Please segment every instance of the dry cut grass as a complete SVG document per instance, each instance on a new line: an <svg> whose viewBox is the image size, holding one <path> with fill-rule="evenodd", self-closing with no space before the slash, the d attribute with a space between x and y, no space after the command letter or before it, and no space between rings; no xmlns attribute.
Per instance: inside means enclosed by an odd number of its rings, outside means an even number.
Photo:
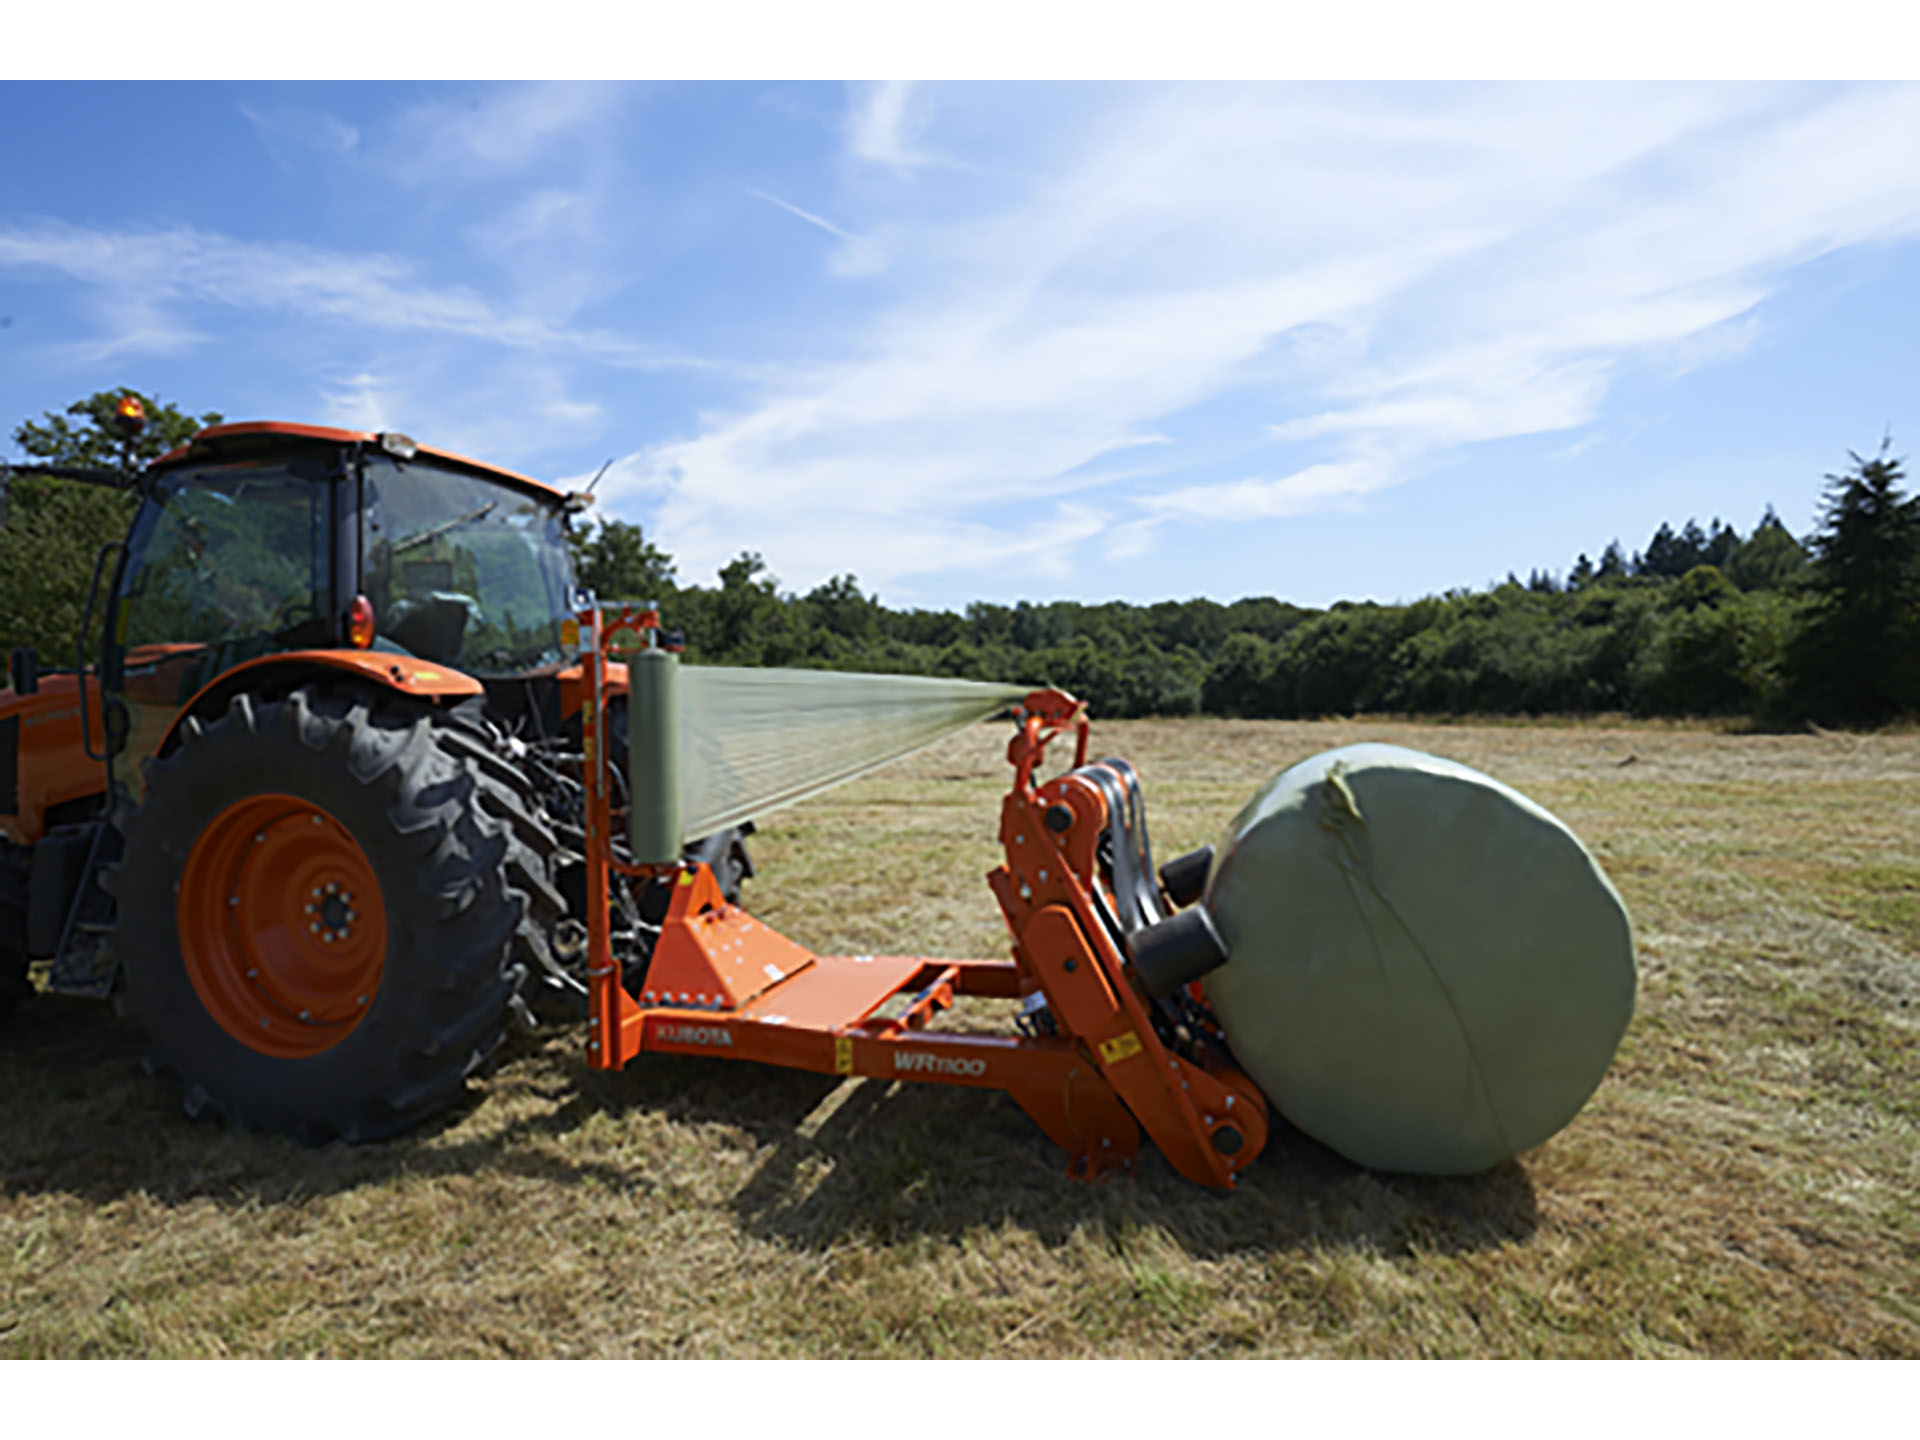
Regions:
<svg viewBox="0 0 1920 1440"><path fill-rule="evenodd" d="M1389 740L1451 756L1504 779L1562 815L1598 854L1634 913L1643 964L1639 1011L1608 1081L1569 1130L1516 1161L1473 1179L1414 1179L1362 1171L1283 1124L1237 1194L1194 1188L1149 1153L1134 1179L1085 1188L1061 1177L1062 1157L1009 1101L966 1089L850 1082L718 1061L648 1058L617 1077L589 1074L567 1034L522 1045L459 1113L432 1129L378 1147L309 1149L187 1122L171 1089L141 1074L139 1040L101 1007L43 996L0 1030L0 1356L539 1356L1920 1355L1920 737L1730 736L1687 727L1144 722L1103 727L1104 746L1141 766L1161 854L1211 840L1259 781L1290 762L1353 739ZM756 912L818 950L999 954L1005 942L982 875L993 862L1002 733L985 727L769 822L757 846Z"/></svg>

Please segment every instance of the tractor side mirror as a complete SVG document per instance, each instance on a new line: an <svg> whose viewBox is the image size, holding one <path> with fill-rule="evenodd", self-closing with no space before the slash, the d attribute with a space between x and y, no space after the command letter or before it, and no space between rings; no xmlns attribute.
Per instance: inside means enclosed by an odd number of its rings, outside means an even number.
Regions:
<svg viewBox="0 0 1920 1440"><path fill-rule="evenodd" d="M15 695L22 696L37 694L39 687L39 668L37 652L33 646L14 647L10 653L8 676L10 685Z"/></svg>

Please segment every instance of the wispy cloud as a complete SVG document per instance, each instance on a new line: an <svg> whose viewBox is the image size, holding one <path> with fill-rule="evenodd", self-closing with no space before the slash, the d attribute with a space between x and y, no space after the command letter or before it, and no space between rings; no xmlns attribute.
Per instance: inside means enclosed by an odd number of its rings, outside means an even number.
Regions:
<svg viewBox="0 0 1920 1440"><path fill-rule="evenodd" d="M350 254L302 245L248 242L183 226L146 229L103 229L46 220L37 224L0 228L0 270L54 270L82 283L99 301L98 312L112 331L87 343L103 355L176 348L196 337L189 328L167 319L176 309L223 309L325 320L359 332L411 332L487 342L504 348L581 356L602 364L640 370L711 368L706 361L608 331L557 326L538 316L504 310L470 287L424 284L407 261L383 254Z"/></svg>
<svg viewBox="0 0 1920 1440"><path fill-rule="evenodd" d="M750 403L704 418L697 432L629 455L602 490L651 500L663 538L697 575L761 535L776 536L796 584L851 565L869 582L906 595L929 569L1030 563L1026 528L1045 525L1047 555L1101 537L1107 557L1138 555L1163 525L1251 522L1364 504L1466 444L1586 426L1628 367L1734 349L1791 267L1835 248L1920 234L1920 146L1920 89L1580 87L1173 89L1121 92L1073 151L1035 151L1031 174L996 191L997 209L902 212L916 256L915 295L839 344L860 358L810 368ZM902 167L922 158L904 89L865 92L849 124L854 155ZM1152 452L1159 477L1116 482L1094 463L1145 432L1174 438ZM1232 396L1237 431L1185 419ZM991 100L965 91L942 96L942 115ZM774 197L762 196L838 236L840 228Z"/></svg>
<svg viewBox="0 0 1920 1440"><path fill-rule="evenodd" d="M842 241L829 259L829 269L833 274L849 278L857 278L876 274L886 268L887 256L884 248L871 238L853 233L816 214L763 190L750 188L749 193Z"/></svg>
<svg viewBox="0 0 1920 1440"><path fill-rule="evenodd" d="M850 104L847 123L847 141L850 154L861 160L903 171L929 163L933 159L914 148L914 139L922 119L913 103L915 87L907 82L884 82L850 87Z"/></svg>
<svg viewBox="0 0 1920 1440"><path fill-rule="evenodd" d="M750 189L749 193L842 240L854 240L859 238L822 217L761 189Z"/></svg>
<svg viewBox="0 0 1920 1440"><path fill-rule="evenodd" d="M239 111L250 124L269 154L282 169L292 170L302 151L336 158L353 152L359 144L361 134L357 128L329 112L294 106L277 106L262 110L241 104Z"/></svg>
<svg viewBox="0 0 1920 1440"><path fill-rule="evenodd" d="M220 351L284 367L328 419L408 431L513 464L533 451L581 465L626 448L598 490L608 511L642 517L696 579L744 548L761 549L795 587L845 571L905 602L1026 589L1037 575L1080 589L1208 527L1259 530L1311 512L1394 506L1393 488L1512 436L1619 434L1610 406L1624 379L1718 364L1764 337L1770 301L1805 263L1837 250L1920 238L1920 86L1235 86L933 87L851 86L841 110L782 116L779 136L728 128L707 94L680 111L632 89L562 85L446 88L348 115L258 102L244 121L288 165L330 164L363 189L367 236L316 244L250 237L239 207L201 224L100 225L0 215L0 279L22 280L60 343L9 338L31 363L84 369ZM741 226L742 189L767 207Z"/></svg>
<svg viewBox="0 0 1920 1440"><path fill-rule="evenodd" d="M375 159L393 180L409 185L473 183L520 170L583 135L598 135L625 98L620 87L584 81L519 85L426 100L403 111L383 137Z"/></svg>
<svg viewBox="0 0 1920 1440"><path fill-rule="evenodd" d="M351 429L377 432L400 429L405 425L418 426L418 417L411 411L406 394L390 377L364 370L323 382L319 393L320 410L317 418L323 423Z"/></svg>
<svg viewBox="0 0 1920 1440"><path fill-rule="evenodd" d="M1391 469L1377 462L1349 461L1312 466L1282 477L1270 479L1254 478L1186 486L1143 497L1139 503L1156 514L1210 522L1239 522L1257 519L1278 519L1351 504L1364 495L1394 482Z"/></svg>

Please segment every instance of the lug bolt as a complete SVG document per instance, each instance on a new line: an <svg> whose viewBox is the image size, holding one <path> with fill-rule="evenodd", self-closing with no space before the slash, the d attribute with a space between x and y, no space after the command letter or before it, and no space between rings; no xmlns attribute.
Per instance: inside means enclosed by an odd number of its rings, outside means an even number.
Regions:
<svg viewBox="0 0 1920 1440"><path fill-rule="evenodd" d="M323 944L331 944L335 938L333 932L329 931L322 935Z"/></svg>
<svg viewBox="0 0 1920 1440"><path fill-rule="evenodd" d="M317 900L322 898L324 891L319 887L314 887L311 892L312 898Z"/></svg>
<svg viewBox="0 0 1920 1440"><path fill-rule="evenodd" d="M337 885L331 882L329 882L325 887L326 892L329 894L334 894L337 890Z"/></svg>
<svg viewBox="0 0 1920 1440"><path fill-rule="evenodd" d="M321 927L318 922L310 922L309 927L310 933L319 933Z"/></svg>
<svg viewBox="0 0 1920 1440"><path fill-rule="evenodd" d="M342 940L349 938L352 932L350 928L343 926L341 930L337 933Z"/></svg>

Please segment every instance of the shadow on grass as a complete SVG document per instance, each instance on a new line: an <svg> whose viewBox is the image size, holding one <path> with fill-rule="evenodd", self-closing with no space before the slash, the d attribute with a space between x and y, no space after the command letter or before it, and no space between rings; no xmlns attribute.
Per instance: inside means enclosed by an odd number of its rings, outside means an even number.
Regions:
<svg viewBox="0 0 1920 1440"><path fill-rule="evenodd" d="M9 1098L0 1118L0 1195L58 1191L105 1204L137 1193L171 1205L196 1198L277 1204L403 1179L498 1173L562 1186L591 1181L621 1192L649 1194L654 1183L628 1165L565 1154L567 1140L596 1118L645 1113L679 1124L736 1128L754 1140L759 1164L727 1202L747 1233L821 1251L854 1239L892 1244L922 1236L952 1241L979 1229L1017 1228L1055 1245L1089 1232L1116 1246L1140 1229L1159 1229L1197 1259L1286 1250L1348 1249L1386 1255L1471 1252L1526 1240L1539 1224L1531 1180L1518 1162L1465 1178L1390 1176L1366 1172L1276 1118L1266 1151L1232 1194L1197 1186L1178 1175L1148 1142L1133 1175L1088 1186L1064 1178L1066 1156L1003 1094L957 1087L858 1081L738 1062L646 1056L620 1075L592 1072L572 1057L515 1067L509 1086L532 1086L550 1103L471 1139L452 1139L478 1097L433 1124L380 1145L307 1147L183 1119L177 1086L143 1074L139 1032L95 1003L44 996L0 1023L0 1080Z"/></svg>
<svg viewBox="0 0 1920 1440"><path fill-rule="evenodd" d="M1058 1245L1094 1225L1110 1244L1146 1227L1162 1229L1196 1259L1293 1249L1348 1249L1388 1255L1471 1252L1527 1240L1539 1226L1533 1186L1523 1165L1511 1161L1478 1176L1454 1178L1382 1175L1358 1167L1276 1117L1267 1149L1231 1194L1189 1183L1146 1141L1133 1175L1088 1185L1065 1178L1066 1158L1011 1099L995 1092L941 1085L858 1081L734 1062L660 1058L642 1061L621 1076L599 1076L552 1119L602 1108L645 1107L676 1121L738 1127L759 1142L760 1162L729 1203L745 1231L820 1252L854 1239L891 1244L921 1236L951 1241L982 1228L1015 1227Z"/></svg>
<svg viewBox="0 0 1920 1440"><path fill-rule="evenodd" d="M201 1198L232 1203L283 1204L397 1180L494 1173L565 1185L593 1179L615 1190L646 1193L653 1183L624 1166L577 1160L520 1142L555 1129L571 1129L547 1114L513 1122L469 1139L451 1138L484 1097L477 1091L426 1125L382 1143L305 1146L279 1136L243 1133L213 1121L192 1121L182 1112L179 1082L146 1074L141 1031L98 1002L42 995L0 1020L0 1090L8 1096L0 1117L0 1196L58 1192L103 1204L139 1195L170 1205Z"/></svg>
<svg viewBox="0 0 1920 1440"><path fill-rule="evenodd" d="M811 1136L795 1129L766 1134L770 1152L732 1204L749 1232L820 1249L863 1237L887 1243L922 1234L953 1241L970 1231L1014 1227L1057 1245L1093 1226L1115 1246L1143 1227L1163 1230L1195 1259L1284 1250L1351 1249L1386 1255L1479 1250L1524 1240L1538 1227L1534 1193L1525 1169L1512 1161L1482 1175L1457 1179L1380 1175L1361 1169L1277 1118L1267 1148L1233 1193L1202 1187L1182 1178L1147 1140L1132 1175L1088 1185L1065 1178L1066 1158L1007 1096L977 1090L868 1081L857 1086Z"/></svg>

